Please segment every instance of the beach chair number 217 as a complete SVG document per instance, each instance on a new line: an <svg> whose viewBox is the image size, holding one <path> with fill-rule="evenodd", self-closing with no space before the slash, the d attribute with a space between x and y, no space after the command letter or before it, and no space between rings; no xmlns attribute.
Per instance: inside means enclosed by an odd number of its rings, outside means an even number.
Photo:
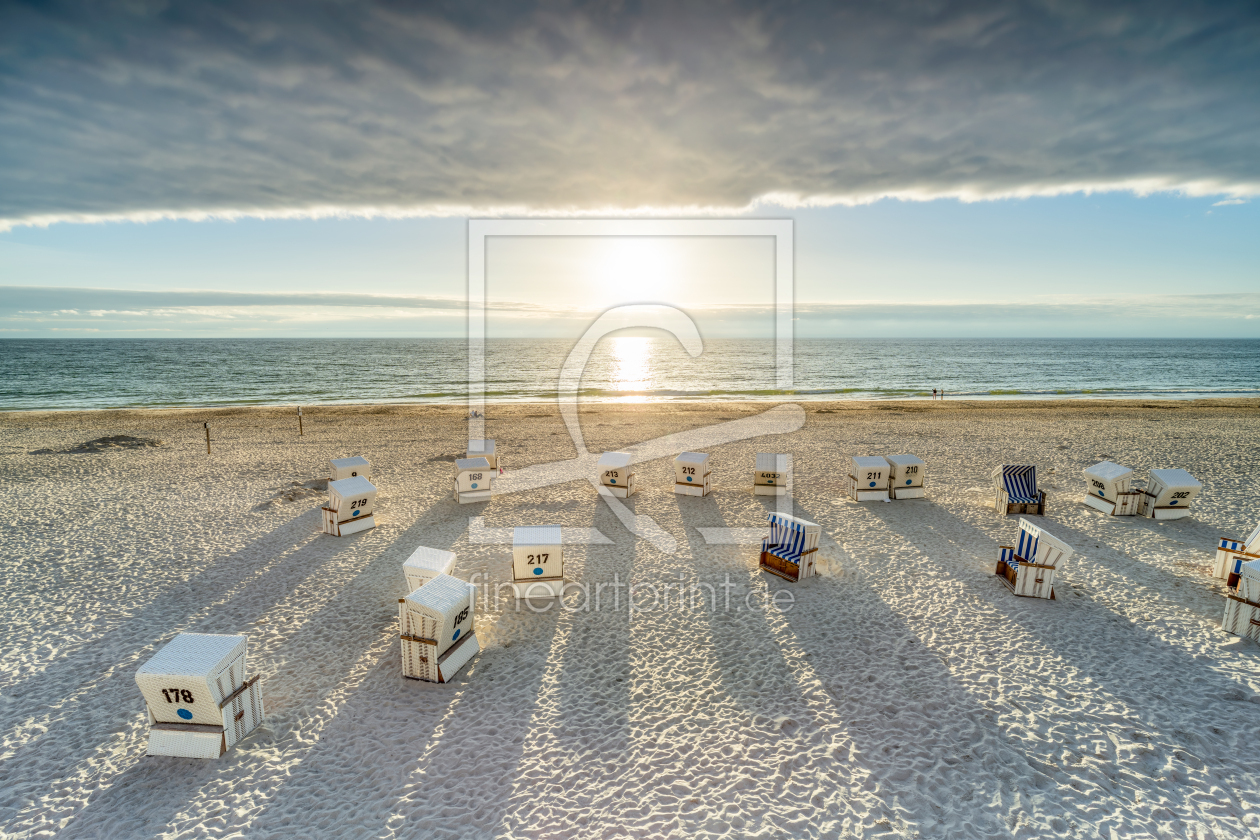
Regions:
<svg viewBox="0 0 1260 840"><path fill-rule="evenodd" d="M549 557L549 554L545 553L534 555L527 555L528 559L527 565L544 565Z"/></svg>
<svg viewBox="0 0 1260 840"><path fill-rule="evenodd" d="M161 690L168 703L181 703L191 704L195 702L191 691L186 689L176 689L163 689Z"/></svg>

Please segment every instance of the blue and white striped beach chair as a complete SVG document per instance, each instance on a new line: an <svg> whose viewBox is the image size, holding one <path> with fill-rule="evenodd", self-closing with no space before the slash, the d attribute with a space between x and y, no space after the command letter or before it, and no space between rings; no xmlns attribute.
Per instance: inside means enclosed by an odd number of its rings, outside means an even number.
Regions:
<svg viewBox="0 0 1260 840"><path fill-rule="evenodd" d="M759 565L763 570L793 582L816 574L815 556L818 546L821 530L819 525L787 514L772 513L767 516L770 527L770 536L763 539Z"/></svg>
<svg viewBox="0 0 1260 840"><path fill-rule="evenodd" d="M1214 577L1226 580L1229 587L1236 586L1241 563L1260 558L1260 524L1244 542L1223 538L1219 540L1213 571Z"/></svg>
<svg viewBox="0 0 1260 840"><path fill-rule="evenodd" d="M1002 515L1021 514L1044 515L1045 492L1037 489L1036 467L1029 465L1003 465L995 468L992 474L996 491L995 510Z"/></svg>
<svg viewBox="0 0 1260 840"><path fill-rule="evenodd" d="M1073 555L1074 550L1061 540L1048 533L1044 529L1021 518L1019 536L1016 546L1000 546L998 563L995 572L1016 595L1055 599L1053 587L1056 570Z"/></svg>

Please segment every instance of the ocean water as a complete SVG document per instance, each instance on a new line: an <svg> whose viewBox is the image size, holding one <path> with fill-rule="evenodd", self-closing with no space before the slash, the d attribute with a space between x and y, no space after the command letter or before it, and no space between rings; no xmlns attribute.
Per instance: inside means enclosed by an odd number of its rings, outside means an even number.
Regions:
<svg viewBox="0 0 1260 840"><path fill-rule="evenodd" d="M672 338L613 337L601 341L585 368L579 396L588 401L634 401L700 399L898 399L927 397L935 386L955 398L1047 398L1260 396L1260 340L896 339L821 339L796 341L793 389L776 388L772 342L765 340L710 340L700 356L692 359ZM461 402L467 397L466 351L463 339L261 339L21 340L0 340L0 410L88 408L402 402ZM555 399L559 372L573 344L562 340L491 340L486 348L486 397L492 401L538 401Z"/></svg>

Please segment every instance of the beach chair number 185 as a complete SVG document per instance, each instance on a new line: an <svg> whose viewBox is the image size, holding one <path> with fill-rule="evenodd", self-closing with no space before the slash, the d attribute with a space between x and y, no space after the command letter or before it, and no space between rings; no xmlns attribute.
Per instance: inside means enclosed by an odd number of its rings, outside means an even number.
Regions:
<svg viewBox="0 0 1260 840"><path fill-rule="evenodd" d="M527 555L528 559L527 565L544 565L549 557L548 553L541 553L543 554L532 555Z"/></svg>
<svg viewBox="0 0 1260 840"><path fill-rule="evenodd" d="M195 702L191 691L186 689L163 689L161 690L165 698L168 703L181 703L191 704Z"/></svg>

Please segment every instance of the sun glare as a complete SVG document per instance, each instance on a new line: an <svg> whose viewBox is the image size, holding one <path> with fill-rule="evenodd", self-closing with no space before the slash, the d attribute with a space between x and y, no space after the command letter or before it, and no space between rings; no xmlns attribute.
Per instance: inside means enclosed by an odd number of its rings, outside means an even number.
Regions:
<svg viewBox="0 0 1260 840"><path fill-rule="evenodd" d="M612 379L616 391L643 391L649 388L651 356L651 339L644 337L613 337L611 341L612 358L614 366ZM639 395L627 395L618 399L619 402L645 402L647 397Z"/></svg>
<svg viewBox="0 0 1260 840"><path fill-rule="evenodd" d="M667 241L641 237L617 237L606 240L602 245L595 277L605 293L612 292L621 300L640 302L663 302L667 298L676 297L682 285L682 278L676 249Z"/></svg>

